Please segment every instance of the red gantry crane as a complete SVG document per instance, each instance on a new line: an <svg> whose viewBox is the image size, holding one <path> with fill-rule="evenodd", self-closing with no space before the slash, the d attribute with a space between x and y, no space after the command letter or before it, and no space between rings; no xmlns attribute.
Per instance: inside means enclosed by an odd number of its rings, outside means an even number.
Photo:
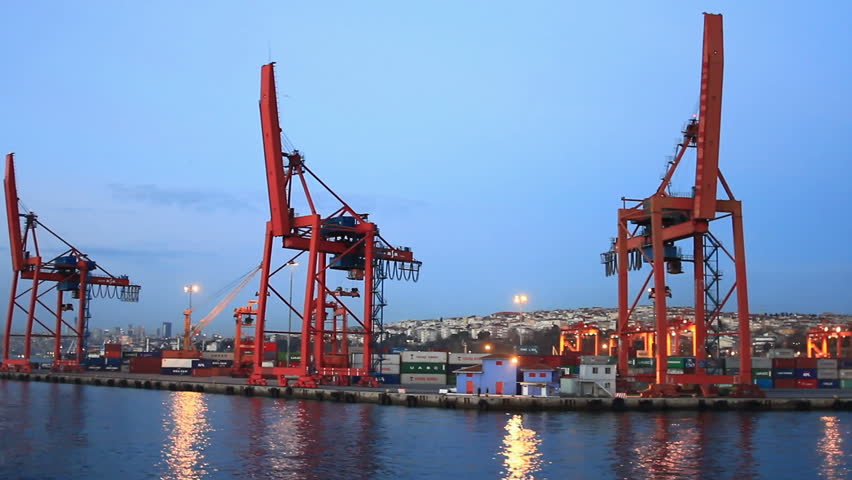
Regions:
<svg viewBox="0 0 852 480"><path fill-rule="evenodd" d="M621 198L625 205L618 212L617 236L610 251L601 254L607 275L618 275L618 313L617 332L621 339L626 339L633 311L648 285L655 309L655 345L667 345L666 337L668 330L667 297L671 296L665 274L682 274L682 262L693 262L695 333L697 365L695 374L667 375L667 348L656 348L656 384L653 389L661 394L673 394L673 384L739 384L738 394L746 394L751 388L751 360L748 294L742 212L742 202L737 200L719 168L719 151L722 99L723 67L723 30L722 15L705 14L699 113L686 126L676 154L658 188L651 196L641 199ZM708 375L703 368L707 355L706 343L726 334L738 336L742 369L739 375ZM685 153L694 148L697 154L694 184L690 195L671 194L670 181ZM646 262L653 267L632 304L628 302L628 271L641 269ZM725 332L719 325L719 316L734 291L736 295L738 325L736 331ZM719 257L730 259L735 267L735 281L724 296L719 295ZM710 230L711 223L730 217L733 237L733 252L729 251ZM623 376L627 373L628 348L619 348L618 367ZM680 241L687 241L693 252L692 257L683 255L675 243ZM720 183L728 198L717 199L717 188Z"/></svg>
<svg viewBox="0 0 852 480"><path fill-rule="evenodd" d="M140 286L131 284L127 276L113 276L102 267L39 221L35 213L20 214L14 166L14 154L10 153L6 158L4 185L13 275L4 335L2 370L30 372L33 338L53 338L53 365L55 370L72 371L81 370L84 362L89 313L89 301L93 298L116 298L126 302L138 302ZM42 229L68 248L58 255L48 258L42 257L36 228ZM23 337L23 354L13 357L10 350L11 338ZM63 339L71 339L75 347L72 353L63 355L62 344ZM66 292L76 303L76 319L69 322L65 314L75 309L74 303L67 303ZM55 293L54 305L49 305L48 296ZM23 333L12 333L16 326L23 327ZM21 217L24 223L22 235ZM29 284L26 288L19 283Z"/></svg>
<svg viewBox="0 0 852 480"><path fill-rule="evenodd" d="M295 385L311 387L336 377L361 376L361 383L373 384L372 354L377 335L382 333L382 309L384 305L383 281L387 279L418 280L421 265L409 248L393 246L383 239L376 224L368 220L368 215L354 210L307 167L303 155L296 149L284 149L279 121L273 62L262 67L260 110L271 217L266 228L255 329L254 362L249 384L266 384L262 366L263 342L266 334L300 334L301 363L297 366L271 366L271 373L282 386L288 382L285 376L299 376ZM273 277L303 253L307 253L307 260L303 262L305 275L304 301L301 308L281 295L271 282ZM360 335L363 345L363 367L350 368L340 332L330 327L327 310L330 303L345 313L354 328L348 330L348 336ZM327 286L332 282L330 274L335 270L347 272L347 279L363 282L362 311L358 314ZM268 303L271 297L279 298L301 323L301 329L297 332L271 330L267 324ZM290 259L276 268L272 263L272 249L275 238L281 238L282 247L298 252ZM320 213L319 206L309 188L309 181L318 184L334 204L326 213ZM309 213L297 216L294 205L299 197L306 203Z"/></svg>

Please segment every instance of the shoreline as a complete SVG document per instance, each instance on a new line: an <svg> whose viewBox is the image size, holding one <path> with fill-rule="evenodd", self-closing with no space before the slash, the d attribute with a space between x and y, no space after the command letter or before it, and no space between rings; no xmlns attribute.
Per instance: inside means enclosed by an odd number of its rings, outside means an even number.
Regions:
<svg viewBox="0 0 852 480"><path fill-rule="evenodd" d="M0 379L157 390L182 391L217 394L325 401L344 403L367 403L392 406L523 412L546 411L575 411L602 412L686 410L703 411L804 411L817 410L852 411L852 394L817 397L804 395L787 397L747 398L717 397L712 398L690 397L658 398L642 398L635 396L619 398L567 397L534 397L514 395L486 395L450 394L406 389L406 393L399 393L396 388L375 388L328 386L314 389L290 387L245 385L243 378L219 377L202 377L135 374L119 372L113 373L67 373L63 372L25 373L0 372Z"/></svg>

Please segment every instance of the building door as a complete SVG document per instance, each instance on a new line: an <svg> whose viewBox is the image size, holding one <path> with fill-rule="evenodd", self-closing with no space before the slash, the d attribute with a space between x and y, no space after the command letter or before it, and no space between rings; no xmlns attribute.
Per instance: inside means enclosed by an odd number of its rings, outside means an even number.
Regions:
<svg viewBox="0 0 852 480"><path fill-rule="evenodd" d="M496 392L495 393L499 395L503 394L503 388L504 382L500 381L497 381L496 384L495 388Z"/></svg>
<svg viewBox="0 0 852 480"><path fill-rule="evenodd" d="M474 382L469 380L467 381L466 382L466 393L471 394L474 392Z"/></svg>

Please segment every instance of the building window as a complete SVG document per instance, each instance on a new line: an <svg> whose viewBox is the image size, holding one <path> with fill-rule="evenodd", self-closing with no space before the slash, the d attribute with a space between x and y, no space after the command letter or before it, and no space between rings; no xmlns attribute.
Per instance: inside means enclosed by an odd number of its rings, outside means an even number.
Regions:
<svg viewBox="0 0 852 480"><path fill-rule="evenodd" d="M608 367L604 369L606 374L610 374L611 373L611 369L612 368Z"/></svg>
<svg viewBox="0 0 852 480"><path fill-rule="evenodd" d="M548 375L544 372L543 372L538 375L541 377L545 377Z"/></svg>
<svg viewBox="0 0 852 480"><path fill-rule="evenodd" d="M593 367L592 369L592 373L594 374L598 374L599 368L597 367Z"/></svg>
<svg viewBox="0 0 852 480"><path fill-rule="evenodd" d="M473 377L473 374L471 373L467 373L466 376L469 377Z"/></svg>
<svg viewBox="0 0 852 480"><path fill-rule="evenodd" d="M496 365L501 366L499 365L503 365L503 362L501 361L496 361Z"/></svg>

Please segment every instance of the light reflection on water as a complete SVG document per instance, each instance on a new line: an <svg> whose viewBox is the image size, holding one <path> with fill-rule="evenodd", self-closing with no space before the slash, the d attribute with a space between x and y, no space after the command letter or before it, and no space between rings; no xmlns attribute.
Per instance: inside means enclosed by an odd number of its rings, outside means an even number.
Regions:
<svg viewBox="0 0 852 480"><path fill-rule="evenodd" d="M162 457L168 468L160 478L164 480L193 480L207 477L209 465L205 458L205 450L209 444L209 433L211 429L207 417L206 395L200 393L190 392L171 392L164 402L163 428L167 436L162 446Z"/></svg>
<svg viewBox="0 0 852 480"><path fill-rule="evenodd" d="M538 448L541 440L535 431L524 427L522 415L513 415L507 422L504 428L506 432L502 442L500 453L503 457L503 479L510 480L533 479L542 466L542 455Z"/></svg>
<svg viewBox="0 0 852 480"><path fill-rule="evenodd" d="M824 416L819 419L823 422L823 435L818 444L818 452L823 458L822 468L819 469L822 476L830 480L844 480L849 479L852 474L852 470L842 464L844 456L843 446L844 440L839 428L839 419L835 416Z"/></svg>

